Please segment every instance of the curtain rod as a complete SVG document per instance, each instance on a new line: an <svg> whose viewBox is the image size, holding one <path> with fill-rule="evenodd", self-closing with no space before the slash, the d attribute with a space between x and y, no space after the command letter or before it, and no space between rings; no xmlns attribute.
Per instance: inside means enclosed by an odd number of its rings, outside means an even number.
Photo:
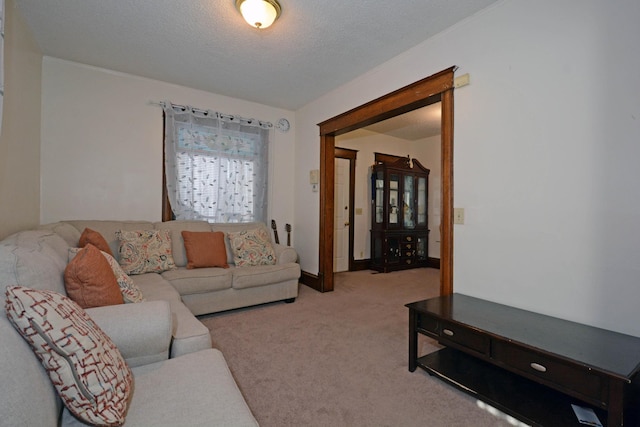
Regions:
<svg viewBox="0 0 640 427"><path fill-rule="evenodd" d="M183 111L188 111L214 117L225 120L234 121L241 123L251 124L256 121L260 127L269 128L273 128L273 124L267 121L263 121L251 118L246 118L239 116L220 113L215 111L188 106L162 101L149 101L149 105L156 105L166 109L169 104L172 109L177 109Z"/></svg>

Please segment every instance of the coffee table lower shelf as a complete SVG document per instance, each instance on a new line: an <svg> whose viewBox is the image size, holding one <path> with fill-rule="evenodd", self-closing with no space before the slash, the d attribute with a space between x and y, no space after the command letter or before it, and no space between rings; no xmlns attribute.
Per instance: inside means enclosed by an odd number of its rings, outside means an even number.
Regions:
<svg viewBox="0 0 640 427"><path fill-rule="evenodd" d="M571 404L592 408L595 412L603 426L607 425L607 412L589 405L577 399L512 373L494 365L451 348L446 347L440 350L418 358L416 364L432 375L474 396L501 411L529 425L549 427L585 427L579 423L572 409Z"/></svg>

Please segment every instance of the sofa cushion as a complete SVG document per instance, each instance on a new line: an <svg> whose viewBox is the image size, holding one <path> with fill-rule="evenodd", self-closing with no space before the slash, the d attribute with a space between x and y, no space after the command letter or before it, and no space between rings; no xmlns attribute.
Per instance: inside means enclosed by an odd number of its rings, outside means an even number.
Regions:
<svg viewBox="0 0 640 427"><path fill-rule="evenodd" d="M118 425L124 423L133 381L132 373L118 350L107 335L95 324L82 308L65 296L51 291L33 289L17 286L7 287L5 309L8 317L18 331L29 344L47 371L55 387L66 406L73 414L86 422L98 425Z"/></svg>
<svg viewBox="0 0 640 427"><path fill-rule="evenodd" d="M211 348L211 337L209 331L193 314L184 304L175 288L160 275L155 273L146 273L148 274L139 275L132 277L134 281L140 288L145 296L145 300L150 301L164 300L169 302L173 320L173 328L172 332L173 340L170 351L171 357L176 357L180 355L204 349ZM183 268L182 271L199 271L197 270L187 270Z"/></svg>
<svg viewBox="0 0 640 427"><path fill-rule="evenodd" d="M103 252L105 252L112 256L114 256L107 242L103 236L98 232L89 228L85 228L80 237L78 244L78 246L82 248L86 246L87 244L91 244Z"/></svg>
<svg viewBox="0 0 640 427"><path fill-rule="evenodd" d="M146 273L139 275L131 276L131 278L139 289L141 290L147 301L163 300L171 302L181 300L180 295L172 285L168 282L158 273Z"/></svg>
<svg viewBox="0 0 640 427"><path fill-rule="evenodd" d="M181 233L183 238L188 261L187 265L187 269L201 268L206 267L213 267L230 268L227 262L227 258L224 235L224 232L213 232L209 231L203 232L195 232L183 230Z"/></svg>
<svg viewBox="0 0 640 427"><path fill-rule="evenodd" d="M107 260L100 250L90 243L84 248L80 250L67 266L64 273L66 294L83 308L88 308L119 304L123 303L123 297L115 275Z"/></svg>
<svg viewBox="0 0 640 427"><path fill-rule="evenodd" d="M68 246L64 240L51 231L47 230L27 230L10 235L0 243L0 282L3 286L10 285L21 285L39 289L49 289L64 294L65 290L63 274L68 261Z"/></svg>
<svg viewBox="0 0 640 427"><path fill-rule="evenodd" d="M250 288L269 285L294 279L300 278L300 266L295 263L288 263L290 264L262 266L253 266L249 268L239 267L234 268L233 275L233 279L232 288L239 289Z"/></svg>
<svg viewBox="0 0 640 427"><path fill-rule="evenodd" d="M169 281L173 287L177 290L180 295L185 295L203 293L231 288L232 284L232 271L228 269L218 268L204 268L194 269L178 268L178 269L161 273L162 277Z"/></svg>
<svg viewBox="0 0 640 427"><path fill-rule="evenodd" d="M173 322L169 301L146 301L139 304L126 304L114 306L86 309L87 313L94 321L110 338L117 347L129 366L133 367L168 359L172 336Z"/></svg>
<svg viewBox="0 0 640 427"><path fill-rule="evenodd" d="M268 234L264 229L260 229L246 230L228 233L229 242L234 255L234 262L237 267L264 265L272 265L276 263L276 256Z"/></svg>
<svg viewBox="0 0 640 427"><path fill-rule="evenodd" d="M174 269L175 265L172 255L171 248L171 239L169 230L141 230L129 231L121 230L116 232L116 236L120 242L119 251L119 262L126 274L138 274L154 272L158 273L164 271Z"/></svg>
<svg viewBox="0 0 640 427"><path fill-rule="evenodd" d="M208 349L161 362L133 368L136 388L132 398L125 426L153 426L157 427L196 426L257 427L257 423L245 401L220 351L213 349ZM65 410L61 422L62 427L83 426Z"/></svg>
<svg viewBox="0 0 640 427"><path fill-rule="evenodd" d="M61 411L62 403L50 379L38 358L34 356L33 351L11 323L4 312L4 304L0 304L0 360L2 364L0 371L0 386L2 390L0 402L0 426L22 426L59 427L59 415Z"/></svg>
<svg viewBox="0 0 640 427"><path fill-rule="evenodd" d="M52 231L59 236L64 239L68 247L77 247L81 233L77 228L72 225L65 222L58 222L41 225L37 229L43 230L47 230Z"/></svg>

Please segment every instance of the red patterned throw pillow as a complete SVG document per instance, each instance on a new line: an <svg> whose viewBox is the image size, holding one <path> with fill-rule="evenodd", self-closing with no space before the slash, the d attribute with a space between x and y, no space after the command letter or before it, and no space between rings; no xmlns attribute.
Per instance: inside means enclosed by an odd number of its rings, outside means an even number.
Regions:
<svg viewBox="0 0 640 427"><path fill-rule="evenodd" d="M18 286L8 286L6 292L6 300L5 307L7 316L17 330L29 344L43 365L62 400L69 411L85 423L101 426L118 426L124 423L133 381L133 376L126 362L117 348L110 339L92 320L83 309L70 299L53 291L32 289Z"/></svg>

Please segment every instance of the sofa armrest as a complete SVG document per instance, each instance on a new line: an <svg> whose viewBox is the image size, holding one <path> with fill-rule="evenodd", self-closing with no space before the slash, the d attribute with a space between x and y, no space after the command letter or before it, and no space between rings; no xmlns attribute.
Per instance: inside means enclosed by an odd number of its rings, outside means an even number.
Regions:
<svg viewBox="0 0 640 427"><path fill-rule="evenodd" d="M296 263L298 259L298 255L296 251L293 247L281 245L282 244L273 244L274 249L276 256L277 264Z"/></svg>
<svg viewBox="0 0 640 427"><path fill-rule="evenodd" d="M87 309L87 313L96 323L113 341L131 367L143 365L168 359L172 335L172 316L169 303L165 301L148 301L150 302L135 303L116 305Z"/></svg>

